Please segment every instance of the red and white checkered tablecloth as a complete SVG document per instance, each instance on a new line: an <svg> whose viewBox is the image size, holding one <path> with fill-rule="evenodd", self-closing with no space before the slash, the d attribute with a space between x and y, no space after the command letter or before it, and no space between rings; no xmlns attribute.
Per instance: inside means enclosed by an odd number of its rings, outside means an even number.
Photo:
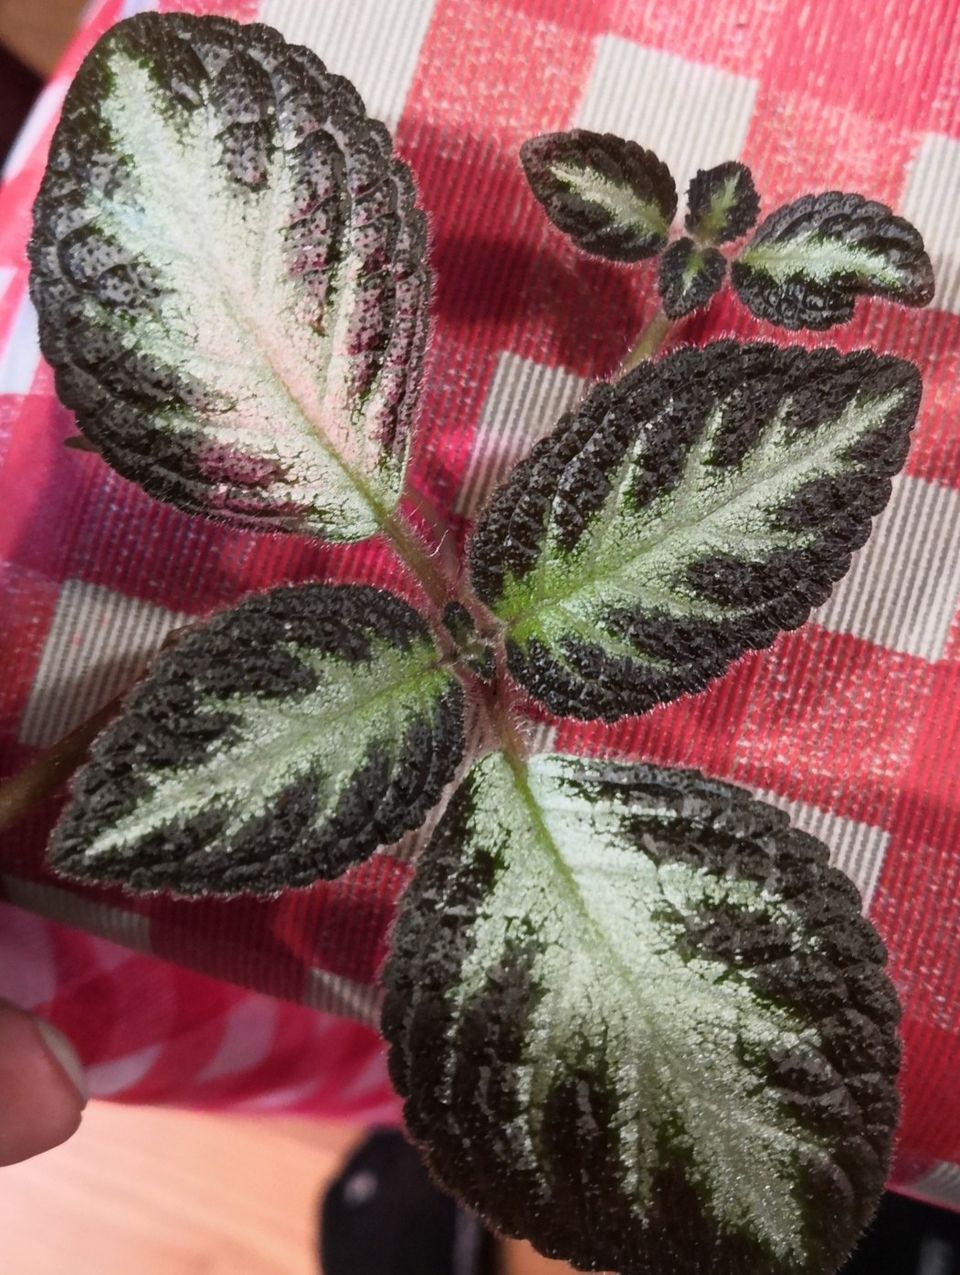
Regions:
<svg viewBox="0 0 960 1275"><path fill-rule="evenodd" d="M392 126L430 217L437 284L430 349L413 486L453 510L461 534L501 473L597 378L610 375L653 306L653 274L576 256L549 227L524 185L516 153L526 135L578 125L633 136L668 160L682 188L696 168L739 156L752 166L766 209L808 190L854 189L888 202L922 228L937 271L938 298L924 313L862 303L854 323L809 341L871 347L917 360L926 384L920 422L908 465L853 570L806 627L747 659L704 694L608 728L542 722L542 743L696 766L769 795L832 847L836 862L855 879L890 949L892 974L905 1006L904 1114L893 1181L900 1189L960 1205L960 382L960 3L956 0L484 0L213 0L206 3L96 2L10 159L0 207L0 738L3 771L14 770L128 684L171 628L276 582L322 578L391 580L376 553L224 530L158 505L91 456L63 447L72 419L55 401L27 295L24 248L47 143L68 81L94 38L117 18L146 7L222 13L270 22L357 83L371 111ZM374 1021L377 973L395 900L410 871L401 856L379 855L338 881L269 901L174 901L64 885L45 873L40 854L53 809L7 840L0 864L0 992L51 1017L79 1044L95 1093L123 1100L283 1110L382 1120L397 1113L373 1033L332 1013ZM682 333L696 342L725 332L785 339L724 298Z"/></svg>

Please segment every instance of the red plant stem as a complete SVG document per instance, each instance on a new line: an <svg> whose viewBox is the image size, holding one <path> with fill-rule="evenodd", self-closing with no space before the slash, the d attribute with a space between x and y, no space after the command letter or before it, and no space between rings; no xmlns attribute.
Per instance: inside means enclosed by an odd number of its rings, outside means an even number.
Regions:
<svg viewBox="0 0 960 1275"><path fill-rule="evenodd" d="M635 344L626 357L618 375L624 376L643 361L651 358L660 350L674 325L667 317L662 309L658 309L639 335Z"/></svg>
<svg viewBox="0 0 960 1275"><path fill-rule="evenodd" d="M61 740L35 758L29 765L0 786L0 832L5 830L27 814L37 805L54 794L87 758L93 740L118 712L126 691L105 705Z"/></svg>
<svg viewBox="0 0 960 1275"><path fill-rule="evenodd" d="M27 815L34 807L54 794L88 758L93 741L121 710L130 688L126 688L50 748L42 752L21 771L0 784L0 833ZM159 648L162 653L198 626L190 623L169 631Z"/></svg>

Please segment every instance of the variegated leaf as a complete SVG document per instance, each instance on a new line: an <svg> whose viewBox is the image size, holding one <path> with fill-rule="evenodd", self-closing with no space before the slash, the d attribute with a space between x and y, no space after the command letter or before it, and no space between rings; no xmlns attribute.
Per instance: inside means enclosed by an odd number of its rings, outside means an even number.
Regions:
<svg viewBox="0 0 960 1275"><path fill-rule="evenodd" d="M306 49L288 45L270 28L222 19L146 13L114 26L90 53L69 90L37 203L30 257L44 353L56 369L58 392L94 445L120 473L183 509L251 528L299 531L338 541L371 535L400 495L420 378L429 288L423 220L407 168L393 157L385 127L367 118L357 92Z"/></svg>
<svg viewBox="0 0 960 1275"><path fill-rule="evenodd" d="M618 261L635 261L655 255L663 246L678 204L675 183L666 165L652 152L616 136L575 129L567 132L541 135L525 141L520 156L531 189L553 223L585 251Z"/></svg>
<svg viewBox="0 0 960 1275"><path fill-rule="evenodd" d="M659 290L664 313L672 320L676 320L707 304L721 287L726 269L726 259L714 248L697 246L691 238L684 237L669 246L660 257L659 270Z"/></svg>
<svg viewBox="0 0 960 1275"><path fill-rule="evenodd" d="M815 839L790 827L786 816L739 789L690 773L542 755L524 766L495 753L478 762L451 801L407 891L393 936L383 1020L394 1082L406 1100L405 1121L437 1177L503 1233L528 1237L542 1252L590 1270L611 1269L627 1275L822 1275L834 1271L871 1215L884 1181L896 1111L898 999L883 973L884 946L859 911L857 891Z"/></svg>
<svg viewBox="0 0 960 1275"><path fill-rule="evenodd" d="M747 649L766 647L780 630L798 627L844 573L890 495L890 478L903 464L920 397L919 375L910 363L862 350L849 354L723 341L642 364L616 385L602 384L518 465L487 507L470 544L471 574L477 593L505 624L509 667L518 681L556 713L610 720L702 688Z"/></svg>
<svg viewBox="0 0 960 1275"><path fill-rule="evenodd" d="M363 586L301 585L255 597L180 640L131 697L123 715L101 736L74 785L72 802L53 836L49 853L53 867L70 876L187 894L266 892L332 877L419 825L455 772L464 750L462 690L456 678L442 665L425 623L405 602L385 591Z"/></svg>
<svg viewBox="0 0 960 1275"><path fill-rule="evenodd" d="M741 299L756 316L791 329L823 329L851 320L857 295L880 295L909 306L928 305L934 294L933 270L919 233L910 223L894 215L887 206L852 193L829 192L805 196L775 211L763 221L732 267L732 281Z"/></svg>
<svg viewBox="0 0 960 1275"><path fill-rule="evenodd" d="M737 161L730 161L706 170L699 170L691 181L688 191L688 211L685 222L688 232L702 244L715 244L729 242L740 237L755 224L759 211L759 200L749 168Z"/></svg>

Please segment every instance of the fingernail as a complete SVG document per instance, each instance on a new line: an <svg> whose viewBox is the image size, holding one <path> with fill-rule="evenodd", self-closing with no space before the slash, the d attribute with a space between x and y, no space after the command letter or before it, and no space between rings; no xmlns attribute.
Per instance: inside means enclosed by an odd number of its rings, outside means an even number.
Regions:
<svg viewBox="0 0 960 1275"><path fill-rule="evenodd" d="M72 1044L62 1032L46 1020L39 1018L34 1018L35 1025L48 1051L54 1058L80 1095L85 1107L89 1096L84 1070Z"/></svg>

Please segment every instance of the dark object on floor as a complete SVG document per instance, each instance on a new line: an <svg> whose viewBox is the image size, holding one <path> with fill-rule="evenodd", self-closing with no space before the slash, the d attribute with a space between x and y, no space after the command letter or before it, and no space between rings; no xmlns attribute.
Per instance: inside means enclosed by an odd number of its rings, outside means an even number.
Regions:
<svg viewBox="0 0 960 1275"><path fill-rule="evenodd" d="M472 1216L459 1209L451 1198L434 1186L414 1150L399 1132L383 1129L370 1135L352 1156L322 1202L320 1251L323 1275L491 1275L495 1268L493 1239ZM960 1275L960 1215L887 1193L883 1199L876 1219L840 1275Z"/></svg>
<svg viewBox="0 0 960 1275"><path fill-rule="evenodd" d="M926 1205L892 1194L886 1194L883 1199L876 1219L839 1275L960 1275L960 1215Z"/></svg>
<svg viewBox="0 0 960 1275"><path fill-rule="evenodd" d="M320 1255L323 1275L492 1275L494 1242L478 1221L433 1185L417 1153L400 1133L392 1130L375 1131L356 1150L323 1199L321 1209Z"/></svg>
<svg viewBox="0 0 960 1275"><path fill-rule="evenodd" d="M320 1250L323 1275L491 1275L494 1270L494 1240L474 1218L457 1207L452 1199L433 1185L416 1152L399 1132L387 1130L372 1133L352 1156L322 1201ZM837 1275L960 1275L960 1215L887 1193L883 1198L876 1218L854 1255Z"/></svg>
<svg viewBox="0 0 960 1275"><path fill-rule="evenodd" d="M36 96L42 88L42 81L36 74L24 66L4 47L0 45L0 164L4 160Z"/></svg>

